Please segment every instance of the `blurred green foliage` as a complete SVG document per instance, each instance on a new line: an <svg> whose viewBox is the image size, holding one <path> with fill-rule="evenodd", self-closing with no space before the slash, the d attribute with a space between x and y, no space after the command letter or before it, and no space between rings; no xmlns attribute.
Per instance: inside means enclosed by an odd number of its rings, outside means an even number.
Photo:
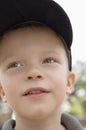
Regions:
<svg viewBox="0 0 86 130"><path fill-rule="evenodd" d="M70 108L68 112L72 114L82 116L84 113L83 106L81 104L80 100L78 100L78 99L74 97L71 99Z"/></svg>

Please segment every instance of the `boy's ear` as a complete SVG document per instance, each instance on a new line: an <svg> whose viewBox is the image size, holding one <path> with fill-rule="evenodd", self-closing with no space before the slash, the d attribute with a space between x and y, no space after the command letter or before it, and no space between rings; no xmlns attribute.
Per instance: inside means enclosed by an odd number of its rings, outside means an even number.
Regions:
<svg viewBox="0 0 86 130"><path fill-rule="evenodd" d="M71 72L69 72L67 82L67 87L66 94L69 94L67 95L71 94L72 90L73 86L74 88L75 78L75 73Z"/></svg>
<svg viewBox="0 0 86 130"><path fill-rule="evenodd" d="M0 97L2 98L3 102L7 103L5 102L7 102L4 90L2 86L1 85L0 83Z"/></svg>

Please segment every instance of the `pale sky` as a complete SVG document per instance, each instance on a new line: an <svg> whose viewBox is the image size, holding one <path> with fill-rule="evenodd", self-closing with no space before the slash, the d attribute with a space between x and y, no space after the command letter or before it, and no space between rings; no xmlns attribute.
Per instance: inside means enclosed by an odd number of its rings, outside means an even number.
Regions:
<svg viewBox="0 0 86 130"><path fill-rule="evenodd" d="M74 65L76 62L77 61L81 61L86 62L86 5L85 0L54 0L62 6L67 13L71 21L73 29L73 38L72 53L72 59Z"/></svg>

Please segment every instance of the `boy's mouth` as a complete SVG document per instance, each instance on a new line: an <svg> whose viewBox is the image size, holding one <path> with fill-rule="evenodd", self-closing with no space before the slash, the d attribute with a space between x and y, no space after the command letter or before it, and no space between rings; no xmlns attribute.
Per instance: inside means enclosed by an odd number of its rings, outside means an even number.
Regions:
<svg viewBox="0 0 86 130"><path fill-rule="evenodd" d="M33 95L31 96L37 95L41 95L49 93L49 91L43 88L39 87L35 88L35 87L28 89L24 92L23 96L29 96Z"/></svg>

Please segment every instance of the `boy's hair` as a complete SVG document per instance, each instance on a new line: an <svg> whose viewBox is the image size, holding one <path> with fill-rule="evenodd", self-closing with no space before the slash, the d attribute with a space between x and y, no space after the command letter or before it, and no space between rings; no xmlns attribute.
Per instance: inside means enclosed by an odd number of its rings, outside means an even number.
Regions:
<svg viewBox="0 0 86 130"><path fill-rule="evenodd" d="M61 6L58 5L55 1L51 0L17 0L19 1L11 0L0 0L0 36L1 36L7 31L11 29L12 29L29 25L32 23L37 23L42 24L49 27L55 31L63 40L63 44L65 45L67 51L69 64L69 70L71 70L71 47L73 35L72 31L72 27L68 16Z"/></svg>

